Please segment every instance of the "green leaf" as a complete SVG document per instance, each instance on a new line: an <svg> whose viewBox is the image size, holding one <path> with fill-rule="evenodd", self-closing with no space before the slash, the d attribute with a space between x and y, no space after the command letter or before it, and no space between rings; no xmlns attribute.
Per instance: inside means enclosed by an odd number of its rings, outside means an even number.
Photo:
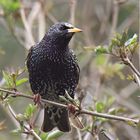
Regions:
<svg viewBox="0 0 140 140"><path fill-rule="evenodd" d="M128 125L135 127L138 125L134 122L130 120L131 121L126 121Z"/></svg>
<svg viewBox="0 0 140 140"><path fill-rule="evenodd" d="M127 110L125 108L121 107L118 108L114 107L115 108L110 108L108 112L109 112L109 114L115 115L118 114L123 113Z"/></svg>
<svg viewBox="0 0 140 140"><path fill-rule="evenodd" d="M113 39L112 37L111 43L112 44L110 44L108 49L109 53L112 53L114 49L115 50L117 46L117 49L120 45L120 38L121 38L120 34L116 34L116 35Z"/></svg>
<svg viewBox="0 0 140 140"><path fill-rule="evenodd" d="M110 108L108 111L108 113L112 115L116 115L116 108Z"/></svg>
<svg viewBox="0 0 140 140"><path fill-rule="evenodd" d="M16 88L16 86L19 86L24 83L28 81L28 79L27 78L23 78L18 80L17 78L25 71L25 69L21 69L15 70L11 69L10 71L2 71L4 80L6 81L6 86L9 88Z"/></svg>
<svg viewBox="0 0 140 140"><path fill-rule="evenodd" d="M70 101L63 96L59 95L59 97L60 101L68 103L70 103Z"/></svg>
<svg viewBox="0 0 140 140"><path fill-rule="evenodd" d="M120 107L116 109L116 113L118 114L121 113L125 113L126 112L126 108L122 107Z"/></svg>
<svg viewBox="0 0 140 140"><path fill-rule="evenodd" d="M125 42L125 46L127 46L135 44L137 42L137 38L138 38L137 34L134 34L132 38L131 38Z"/></svg>
<svg viewBox="0 0 140 140"><path fill-rule="evenodd" d="M64 134L65 133L58 130L56 130L48 134L48 136L46 140L55 140Z"/></svg>
<svg viewBox="0 0 140 140"><path fill-rule="evenodd" d="M124 31L120 40L120 46L124 46L124 45L128 38L128 34L127 31Z"/></svg>
<svg viewBox="0 0 140 140"><path fill-rule="evenodd" d="M116 33L116 37L114 37L118 40L121 40L122 39L122 35L118 33Z"/></svg>
<svg viewBox="0 0 140 140"><path fill-rule="evenodd" d="M9 132L11 132L11 133L16 135L20 133L22 133L22 129L18 128L16 129L15 129Z"/></svg>
<svg viewBox="0 0 140 140"><path fill-rule="evenodd" d="M109 50L108 48L109 53L112 53L114 45L112 43L110 46L109 44Z"/></svg>
<svg viewBox="0 0 140 140"><path fill-rule="evenodd" d="M133 75L129 75L131 74L127 75L127 78L125 79L133 81L135 80L135 76Z"/></svg>
<svg viewBox="0 0 140 140"><path fill-rule="evenodd" d="M14 12L20 8L20 4L19 0L0 0L0 4L4 10L6 14L12 14L10 13Z"/></svg>
<svg viewBox="0 0 140 140"><path fill-rule="evenodd" d="M112 41L112 46L118 46L116 47L120 46L120 40L116 39L118 38L113 38Z"/></svg>
<svg viewBox="0 0 140 140"><path fill-rule="evenodd" d="M36 110L36 106L31 104L29 104L26 108L24 115L26 118L26 119L30 119L35 111Z"/></svg>
<svg viewBox="0 0 140 140"><path fill-rule="evenodd" d="M102 54L108 53L108 49L104 47L100 46L99 46L95 48L95 52L97 55Z"/></svg>
<svg viewBox="0 0 140 140"><path fill-rule="evenodd" d="M3 77L6 82L6 85L10 88L12 88L14 86L13 79L9 73L5 71L2 71Z"/></svg>
<svg viewBox="0 0 140 140"><path fill-rule="evenodd" d="M100 113L101 111L102 113L105 107L103 103L101 102L97 102L96 105L96 111Z"/></svg>
<svg viewBox="0 0 140 140"><path fill-rule="evenodd" d="M19 114L16 115L16 119L20 121L25 121L26 119L24 115L19 113Z"/></svg>
<svg viewBox="0 0 140 140"><path fill-rule="evenodd" d="M46 140L48 136L48 133L46 133L42 132L40 136L41 140Z"/></svg>
<svg viewBox="0 0 140 140"><path fill-rule="evenodd" d="M28 81L28 78L23 78L19 80L16 80L16 86L19 86Z"/></svg>
<svg viewBox="0 0 140 140"><path fill-rule="evenodd" d="M111 41L111 45L110 45L108 50L110 51L108 52L112 52L112 49L116 49L116 46L118 48L119 47L123 47L125 43L127 40L128 36L127 31L124 31L122 35L118 33L116 35Z"/></svg>

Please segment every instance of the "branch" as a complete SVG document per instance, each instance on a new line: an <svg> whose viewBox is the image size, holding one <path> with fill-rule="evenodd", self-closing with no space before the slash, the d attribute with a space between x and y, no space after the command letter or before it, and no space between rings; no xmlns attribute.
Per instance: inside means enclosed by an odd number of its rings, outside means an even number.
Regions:
<svg viewBox="0 0 140 140"><path fill-rule="evenodd" d="M139 87L140 87L140 79L136 73L134 73L135 77L135 79Z"/></svg>
<svg viewBox="0 0 140 140"><path fill-rule="evenodd" d="M25 33L25 38L27 42L26 43L26 47L25 45L26 49L30 49L30 46L34 44L35 43L32 33L31 29L25 15L25 11L23 7L23 5L20 10L20 14L21 18L22 21L26 32Z"/></svg>
<svg viewBox="0 0 140 140"><path fill-rule="evenodd" d="M122 60L124 63L125 64L129 66L134 74L136 82L137 82L138 86L140 86L140 73L133 64L127 56L126 58L122 58Z"/></svg>
<svg viewBox="0 0 140 140"><path fill-rule="evenodd" d="M69 18L70 23L74 25L75 23L75 13L77 2L77 0L70 0L70 20ZM74 37L71 41L71 45L73 48L74 41Z"/></svg>
<svg viewBox="0 0 140 140"><path fill-rule="evenodd" d="M111 115L108 114L95 112L83 109L80 111L80 114L85 114L95 116L104 118L109 119L122 121L127 122L132 122L136 124L140 123L139 122L139 120L137 119L133 119L119 116Z"/></svg>
<svg viewBox="0 0 140 140"><path fill-rule="evenodd" d="M29 95L23 94L19 92L12 91L0 88L0 91L5 92L11 95L13 95L17 97L24 97L30 99L32 99L33 101L34 97ZM45 99L41 99L41 102L48 104L52 104L58 106L64 107L67 108L67 105L66 105L59 103L51 101Z"/></svg>
<svg viewBox="0 0 140 140"><path fill-rule="evenodd" d="M41 139L36 133L34 130L29 128L25 125L23 125L24 129L28 131L28 134L30 134L35 138L38 140L42 140ZM17 119L17 115L16 114L10 105L8 103L8 108L10 112L16 121L21 125L22 125L20 121Z"/></svg>
<svg viewBox="0 0 140 140"><path fill-rule="evenodd" d="M70 0L70 21L74 26L75 22L75 12L76 8L77 0Z"/></svg>
<svg viewBox="0 0 140 140"><path fill-rule="evenodd" d="M108 119L117 120L125 122L131 122L135 124L138 124L139 122L139 120L137 119L133 119L119 116L111 115L103 113L99 113L91 111L84 109L80 109L76 108L76 112L79 114L86 114L88 115L100 117ZM17 97L24 97L30 99L32 99L33 101L34 97L32 96L26 95L18 92L12 91L11 91L4 89L0 88L0 91L7 93L11 95L13 95ZM55 102L43 99L41 99L41 102L49 104L54 104L52 105L60 106L65 108L69 108L68 107L67 105Z"/></svg>
<svg viewBox="0 0 140 140"><path fill-rule="evenodd" d="M113 10L112 21L111 32L110 30L109 40L110 40L114 33L116 29L118 21L118 20L119 6L117 2L115 1L113 1Z"/></svg>
<svg viewBox="0 0 140 140"><path fill-rule="evenodd" d="M126 64L130 67L135 74L137 74L137 75L140 79L140 73L135 67L128 57L125 59Z"/></svg>

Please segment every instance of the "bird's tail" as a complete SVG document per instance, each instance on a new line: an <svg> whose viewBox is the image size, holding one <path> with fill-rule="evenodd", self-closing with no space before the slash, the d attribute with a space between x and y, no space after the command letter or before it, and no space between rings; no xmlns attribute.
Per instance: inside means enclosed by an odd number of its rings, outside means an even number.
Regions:
<svg viewBox="0 0 140 140"><path fill-rule="evenodd" d="M58 127L59 130L65 132L69 132L71 130L68 114L68 110L65 109L65 108L54 106L48 106L48 107L44 109L44 121L42 127L42 131L47 132L51 131L54 127Z"/></svg>

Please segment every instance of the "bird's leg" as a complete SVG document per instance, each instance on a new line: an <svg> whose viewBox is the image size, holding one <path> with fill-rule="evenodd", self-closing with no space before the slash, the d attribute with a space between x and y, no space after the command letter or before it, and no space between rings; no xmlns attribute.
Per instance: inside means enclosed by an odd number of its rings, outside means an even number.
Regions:
<svg viewBox="0 0 140 140"><path fill-rule="evenodd" d="M68 104L68 109L71 114L75 114L76 112L76 107L73 105L72 104Z"/></svg>
<svg viewBox="0 0 140 140"><path fill-rule="evenodd" d="M73 114L76 118L80 113L81 108L78 107L78 110L76 110L77 107L71 104L68 104L68 109L71 114Z"/></svg>
<svg viewBox="0 0 140 140"><path fill-rule="evenodd" d="M35 105L38 104L36 105L41 105L41 98L40 94L36 94L35 93L34 98L33 100Z"/></svg>
<svg viewBox="0 0 140 140"><path fill-rule="evenodd" d="M73 104L68 104L68 109L70 113L69 115L70 117L71 123L72 121L73 126L77 127L75 128L83 129L84 127L83 123L81 121L78 116L80 114L79 110L76 109L76 106L72 105Z"/></svg>

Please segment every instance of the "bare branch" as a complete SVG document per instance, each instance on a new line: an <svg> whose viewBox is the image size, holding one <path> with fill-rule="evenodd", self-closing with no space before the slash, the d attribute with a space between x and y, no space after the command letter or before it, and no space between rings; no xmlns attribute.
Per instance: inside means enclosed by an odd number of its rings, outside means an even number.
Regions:
<svg viewBox="0 0 140 140"><path fill-rule="evenodd" d="M29 128L24 124L24 128L28 131L28 134L30 134L38 140L42 140L41 139L36 133L34 130ZM17 115L16 114L10 105L8 103L8 108L15 120L21 125L21 122L17 119Z"/></svg>
<svg viewBox="0 0 140 140"><path fill-rule="evenodd" d="M139 120L137 119L138 120L129 118L118 116L112 115L101 113L99 113L87 110L83 109L80 111L80 114L86 114L90 115L104 118L109 119L122 121L127 122L128 121L129 123L129 121L134 123L137 124L139 123Z"/></svg>
<svg viewBox="0 0 140 140"><path fill-rule="evenodd" d="M17 97L24 97L30 99L32 99L33 101L34 97L29 95L23 94L19 92L12 91L0 88L0 91L5 92L9 94L13 95ZM52 104L58 106L59 106L67 108L67 105L62 104L60 103L49 101L50 100L41 99L42 102L48 104Z"/></svg>
<svg viewBox="0 0 140 140"><path fill-rule="evenodd" d="M30 49L30 46L34 44L34 40L31 29L25 15L25 12L23 6L20 10L20 12L21 18L25 28L25 36L27 40L28 38L27 42L26 47L25 45L26 49Z"/></svg>
<svg viewBox="0 0 140 140"><path fill-rule="evenodd" d="M77 0L70 0L70 20L69 18L70 22L71 23L74 25L75 23L75 12L76 8ZM73 48L74 41L74 37L71 41L71 43L70 43Z"/></svg>
<svg viewBox="0 0 140 140"><path fill-rule="evenodd" d="M76 108L76 112L79 114L86 114L88 115L100 117L108 119L117 120L125 122L132 122L136 124L140 123L139 122L139 120L137 119L133 119L119 116L111 115L103 113L99 113L83 109ZM4 89L0 88L0 91L5 92L9 94L14 95L17 97L23 97L28 98L33 100L35 98L32 96L26 95L18 92L12 91L11 91ZM63 107L68 108L68 107L67 105L55 102L43 99L41 99L41 102L49 104L53 104L54 105Z"/></svg>
<svg viewBox="0 0 140 140"><path fill-rule="evenodd" d="M118 20L119 6L117 2L115 1L113 1L114 11L113 10L112 24L110 33L109 40L110 40L116 29Z"/></svg>
<svg viewBox="0 0 140 140"><path fill-rule="evenodd" d="M140 86L140 73L133 64L127 56L126 58L122 58L122 60L124 63L125 64L129 66L134 74L136 82L137 82L138 86Z"/></svg>
<svg viewBox="0 0 140 140"><path fill-rule="evenodd" d="M140 73L135 67L128 57L125 59L126 64L130 67L135 74L137 74L137 75L140 79Z"/></svg>
<svg viewBox="0 0 140 140"><path fill-rule="evenodd" d="M73 24L75 24L75 12L76 8L77 0L70 0L70 22Z"/></svg>

